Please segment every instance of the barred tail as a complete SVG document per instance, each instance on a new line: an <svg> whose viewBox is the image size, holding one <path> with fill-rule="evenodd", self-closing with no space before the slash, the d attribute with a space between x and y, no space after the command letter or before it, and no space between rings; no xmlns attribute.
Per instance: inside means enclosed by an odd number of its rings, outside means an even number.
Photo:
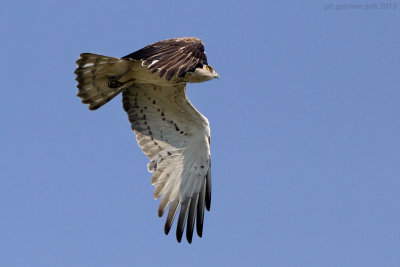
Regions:
<svg viewBox="0 0 400 267"><path fill-rule="evenodd" d="M82 53L76 63L78 66L74 73L77 75L76 80L79 84L77 86L79 90L77 96L81 98L83 103L88 104L89 110L95 110L105 104L117 95L131 83L118 81L122 75L126 73L129 69L129 61L117 58L87 53Z"/></svg>

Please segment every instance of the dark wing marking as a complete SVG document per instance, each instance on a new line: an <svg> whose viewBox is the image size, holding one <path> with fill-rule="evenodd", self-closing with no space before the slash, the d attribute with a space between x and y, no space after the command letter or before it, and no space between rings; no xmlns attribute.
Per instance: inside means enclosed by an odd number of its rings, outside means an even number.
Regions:
<svg viewBox="0 0 400 267"><path fill-rule="evenodd" d="M148 66L148 70L153 73L159 70L158 76L161 78L165 75L165 79L169 81L175 74L179 77L184 77L187 72L193 72L198 67L202 68L204 65L208 65L203 43L200 39L192 37L183 37L185 38L168 39L151 44L122 58L125 59L142 60L144 66Z"/></svg>

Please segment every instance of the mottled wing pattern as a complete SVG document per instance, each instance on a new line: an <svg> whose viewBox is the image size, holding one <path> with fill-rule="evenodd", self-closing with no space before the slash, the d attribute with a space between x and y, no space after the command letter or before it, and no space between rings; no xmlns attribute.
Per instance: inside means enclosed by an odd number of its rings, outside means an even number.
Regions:
<svg viewBox="0 0 400 267"><path fill-rule="evenodd" d="M206 55L204 51L204 44L200 39L192 37L187 37L183 38L169 39L154 43L124 57L122 59L127 59L142 60L143 65L148 66L148 69L153 73L159 70L158 74L159 78L165 75L165 79L169 81L175 74L179 77L184 77L187 72L193 72L196 67L201 67L208 64Z"/></svg>
<svg viewBox="0 0 400 267"><path fill-rule="evenodd" d="M123 91L123 105L134 130L138 144L149 159L148 170L152 172L151 183L155 185L154 198L161 198L158 214L161 218L169 204L169 209L165 226L165 234L169 233L177 211L180 205L176 235L180 243L184 231L184 227L187 221L186 237L190 244L192 238L195 221L198 235L202 236L204 208L210 209L211 197L211 180L210 167L209 132L208 121L191 105L185 94L185 85L158 86L149 84L133 84L127 89Z"/></svg>

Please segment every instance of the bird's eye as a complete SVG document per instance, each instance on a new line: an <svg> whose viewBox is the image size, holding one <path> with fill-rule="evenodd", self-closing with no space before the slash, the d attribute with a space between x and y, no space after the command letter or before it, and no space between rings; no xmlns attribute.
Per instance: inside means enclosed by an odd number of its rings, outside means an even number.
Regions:
<svg viewBox="0 0 400 267"><path fill-rule="evenodd" d="M209 72L210 71L210 67L208 66L206 66L206 68Z"/></svg>

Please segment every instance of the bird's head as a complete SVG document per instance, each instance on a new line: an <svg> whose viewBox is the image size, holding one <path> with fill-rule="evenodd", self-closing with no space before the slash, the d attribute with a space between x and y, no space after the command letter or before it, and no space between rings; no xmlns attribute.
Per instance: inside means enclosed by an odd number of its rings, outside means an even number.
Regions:
<svg viewBox="0 0 400 267"><path fill-rule="evenodd" d="M208 65L204 65L203 68L203 70L204 68L207 73L208 71L207 75L210 76L212 77L209 79L213 79L215 78L219 79L219 76L217 72L212 67Z"/></svg>
<svg viewBox="0 0 400 267"><path fill-rule="evenodd" d="M187 72L185 76L185 80L186 78L188 82L195 83L203 82L216 78L220 79L218 74L211 66L207 65L202 65L202 67L198 67L193 71L195 72Z"/></svg>

